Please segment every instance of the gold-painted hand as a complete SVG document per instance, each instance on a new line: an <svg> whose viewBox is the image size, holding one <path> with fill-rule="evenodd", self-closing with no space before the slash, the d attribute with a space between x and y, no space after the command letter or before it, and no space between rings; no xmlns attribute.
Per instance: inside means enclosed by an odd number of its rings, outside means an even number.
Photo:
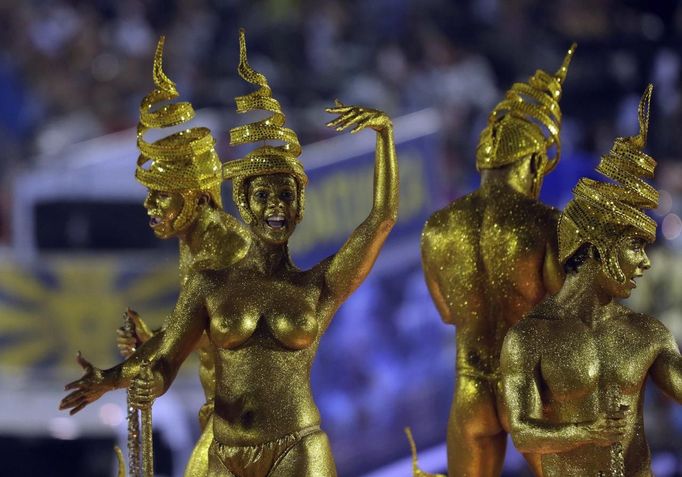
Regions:
<svg viewBox="0 0 682 477"><path fill-rule="evenodd" d="M85 373L81 378L66 385L64 390L74 390L60 402L59 409L62 410L70 409L70 414L73 415L78 412L90 403L98 399L105 393L116 387L111 375L94 366L84 358L79 351L76 358L79 365L84 369Z"/></svg>

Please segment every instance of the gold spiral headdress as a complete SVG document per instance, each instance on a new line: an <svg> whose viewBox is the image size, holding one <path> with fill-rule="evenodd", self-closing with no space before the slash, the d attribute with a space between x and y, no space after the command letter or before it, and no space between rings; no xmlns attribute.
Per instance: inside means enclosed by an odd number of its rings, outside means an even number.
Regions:
<svg viewBox="0 0 682 477"><path fill-rule="evenodd" d="M640 132L637 136L616 139L610 152L602 157L597 169L601 174L617 183L606 183L585 178L581 179L573 190L574 198L569 202L561 216L558 229L559 241L559 258L563 264L585 243L589 243L596 247L600 255L604 269L611 277L623 283L626 279L619 265L614 247L623 238L624 234L634 234L649 242L654 242L656 235L656 222L639 209L648 208L656 208L658 201L658 191L640 177L653 178L656 161L641 150L645 147L648 131L650 102L653 86L649 85L642 96L638 111Z"/></svg>
<svg viewBox="0 0 682 477"><path fill-rule="evenodd" d="M233 198L244 220L249 223L254 219L247 205L244 187L244 180L255 176L282 173L292 174L298 185L298 222L303 217L304 189L307 182L307 176L298 157L302 152L296 133L291 129L284 127L285 117L277 100L272 97L272 91L265 76L252 69L248 62L244 29L240 29L239 36L240 52L239 75L246 81L259 87L257 91L236 98L237 113L245 113L257 110L264 110L273 114L269 118L230 129L230 142L232 146L271 140L283 142L281 146L261 145L242 158L225 163L223 167L223 179L233 179Z"/></svg>
<svg viewBox="0 0 682 477"><path fill-rule="evenodd" d="M559 103L568 68L576 47L575 42L568 51L561 66L553 76L542 70L537 70L527 83L515 83L507 92L504 99L496 105L488 118L488 124L481 134L476 152L476 165L478 170L498 168L515 162L534 153L544 154L545 160L539 174L544 175L552 171L560 159L560 137L561 114ZM551 159L547 157L547 152L552 146L556 147L555 154Z"/></svg>
<svg viewBox="0 0 682 477"><path fill-rule="evenodd" d="M137 145L141 153L137 161L135 177L142 184L150 189L164 191L180 191L186 196L183 210L176 221L175 227L181 229L192 216L195 205L194 200L188 200L189 196L200 191L206 191L217 206L222 207L220 189L222 181L221 163L214 149L215 141L209 129L204 127L196 127L178 132L150 143L144 140L144 133L153 128L164 128L180 125L194 118L195 112L190 102L177 102L155 108L159 103L171 100L179 96L175 83L168 78L163 71L162 65L163 49L165 39L163 35L158 42L154 59L153 74L155 89L143 98L140 108L140 118L137 129ZM142 167L149 162L148 168Z"/></svg>

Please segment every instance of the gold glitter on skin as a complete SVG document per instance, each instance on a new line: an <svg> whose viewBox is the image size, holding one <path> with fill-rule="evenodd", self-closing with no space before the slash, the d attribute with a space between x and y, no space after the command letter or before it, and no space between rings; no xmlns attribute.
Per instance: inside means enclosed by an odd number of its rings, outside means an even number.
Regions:
<svg viewBox="0 0 682 477"><path fill-rule="evenodd" d="M194 111L189 103L172 103L156 110L152 118L148 114L159 101L174 99L178 94L174 84L163 72L162 61L164 40L162 36L157 47L154 62L154 76L155 90L142 101L140 123L138 127L138 144L147 144L140 149L154 155L141 154L135 176L149 191L144 203L150 218L150 225L156 236L163 239L177 237L179 241L180 283L184 285L190 271L225 268L243 258L248 250L249 234L237 220L222 211L220 189L222 182L221 164L213 148L213 139L205 128L199 128L200 134L191 130L162 139L151 145L145 143L143 137L148 128L163 128L179 124L194 117ZM208 471L208 449L213 437L212 417L214 402L214 362L215 350L205 333L197 346L200 361L199 374L206 400L199 413L201 436L194 448L185 471L186 476L206 476ZM134 332L142 344L153 336L148 327L134 311L128 310L126 314L133 330L118 329L118 346L126 358L135 351L136 339L131 336ZM153 341L144 347L151 356L159 351L165 327ZM180 147L170 150L155 148L155 144L172 142ZM150 160L151 164L147 170L141 167ZM196 137L200 137L200 147L196 148ZM202 144L211 144L210 148L204 149ZM177 150L184 150L185 154L179 154Z"/></svg>
<svg viewBox="0 0 682 477"><path fill-rule="evenodd" d="M501 361L505 397L509 411L513 441L520 451L541 453L544 476L651 476L649 448L644 435L643 416L644 385L648 376L669 396L682 404L682 358L672 335L657 319L634 312L617 302L630 295L636 279L651 266L643 247L655 239L655 230L640 209L655 206L656 189L640 187L643 183L635 173L652 178L655 161L641 151L646 141L651 85L640 102L640 135L629 138L618 138L611 152L603 157L597 170L616 182L583 181L574 190L574 197L562 216L559 229L561 262L566 264L568 275L560 291L542 302L522 321L511 329L505 340ZM581 208L583 215L577 216L576 208Z"/></svg>
<svg viewBox="0 0 682 477"><path fill-rule="evenodd" d="M320 339L338 308L366 277L397 217L398 197L398 172L391 121L383 112L338 103L327 112L340 115L330 125L340 131L351 127L353 133L369 127L377 132L373 207L368 217L352 234L338 252L309 270L301 271L290 261L287 244L302 211L304 181L296 157L299 152L288 143L278 149L266 145L224 168L224 176L235 178L235 198L248 226L251 242L246 257L227 269L191 271L152 362L155 379L151 395L159 395L169 387L181 364L206 330L216 348L214 438L209 453L209 475L335 476L336 471L326 435L319 429L320 417L310 389L310 370ZM90 367L84 377L68 386L76 390L62 401L62 407L78 410L110 389L127 385L145 354L146 344L123 364L105 371ZM264 77L253 72L246 62L245 44L242 37L240 73L244 79L260 86L259 95L270 90ZM258 129L257 140L270 139L279 131L279 138L292 139L279 122L278 111L272 117L276 127ZM259 197L259 190L281 191L285 182L294 196L288 199L277 193ZM279 107L261 98L245 101L271 111ZM249 205L263 199L266 203L254 209ZM296 220L287 220L295 210ZM282 226L286 233L282 241Z"/></svg>
<svg viewBox="0 0 682 477"><path fill-rule="evenodd" d="M505 452L507 426L502 408L498 368L501 345L507 330L547 294L558 291L564 277L558 259L556 228L559 212L537 201L544 175L553 169L559 158L558 135L561 115L558 103L569 63L575 49L573 44L557 74L550 75L540 70L526 83L515 83L491 114L488 125L482 133L477 151L477 166L481 173L481 185L477 191L455 201L429 218L423 231L421 247L423 268L430 293L444 321L456 326L457 366L456 388L449 419L447 439L449 476L500 476ZM539 458L526 456L534 470L539 473ZM550 158L547 150L554 145L556 154Z"/></svg>

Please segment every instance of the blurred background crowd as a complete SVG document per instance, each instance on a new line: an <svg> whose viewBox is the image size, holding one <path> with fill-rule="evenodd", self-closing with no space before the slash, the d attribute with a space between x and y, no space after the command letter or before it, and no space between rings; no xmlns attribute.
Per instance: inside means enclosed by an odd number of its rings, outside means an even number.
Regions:
<svg viewBox="0 0 682 477"><path fill-rule="evenodd" d="M3 394L38 395L66 376L73 380L78 372L69 359L81 344L66 340L58 344L69 361L32 351L12 352L22 333L44 333L56 320L48 307L41 319L36 306L16 305L26 297L45 302L31 287L44 287L55 302L63 299L70 318L81 312L70 307L84 293L82 280L71 285L72 297L58 296L44 268L45 262L83 259L106 270L123 268L123 253L94 254L103 247L96 239L84 240L77 230L49 251L38 250L27 263L15 257L17 180L47 167L56 177L74 145L132 129L138 121L140 99L151 90L151 61L158 36L166 35L165 69L185 99L218 115L221 129L213 131L224 159L234 155L226 146L228 129L241 121L234 113L234 97L248 90L236 74L238 27L246 27L251 64L266 75L292 126L304 146L333 137L323 110L337 98L348 104L362 104L384 110L395 118L429 108L439 124L426 158L432 181L422 192L428 205L419 219L478 185L473 153L489 112L513 81L526 80L538 67L553 72L573 40L579 44L565 83L563 96L562 163L546 180L542 200L561 208L580 175L591 175L600 154L607 152L616 136L636 133L636 106L647 83L654 84L648 151L658 162L656 185L661 191L661 204L654 214L659 224L659 238L651 253L654 266L633 296L631 305L664 321L682 343L682 238L682 133L682 5L677 0L370 0L3 0L0 5L0 260L0 369L14 378L0 377ZM411 229L392 245L397 252L389 255L341 311L322 346L314 372L314 386L342 476L362 475L409 454L401 427L412 424L420 447L442 449L454 375L454 330L441 323L423 283L418 254L418 231ZM647 433L655 453L656 476L682 476L682 408L648 387L646 404ZM77 440L57 417L49 417L52 427L30 433L5 415L0 418L17 425L0 426L0 454L4 463L39 445L48 450L54 440ZM170 289L177 280L173 267L174 247L160 248L149 230L139 229L151 238L145 243L164 259ZM61 213L41 213L42 244L64 227ZM91 463L78 473L59 473L56 464L39 475L99 475ZM143 274L138 269L116 275L119 286ZM99 344L112 352L116 316L106 324L111 341ZM506 475L525 475L512 454ZM183 410L192 435L196 405ZM18 321L39 320L34 326L9 325L3 315ZM67 317L60 327L103 326L87 320L70 325ZM17 377L41 375L43 386ZM56 201L53 211L71 207L69 200ZM125 180L133 182L134 155ZM121 300L110 306L121 311L129 304ZM136 203L133 212L144 220L144 210ZM182 467L177 463L166 466L168 475ZM101 220L116 220L116 211Z"/></svg>

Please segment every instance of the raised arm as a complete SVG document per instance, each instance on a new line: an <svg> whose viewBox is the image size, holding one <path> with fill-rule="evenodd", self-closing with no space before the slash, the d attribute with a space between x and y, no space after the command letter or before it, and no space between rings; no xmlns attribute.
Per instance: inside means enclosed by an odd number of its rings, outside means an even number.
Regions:
<svg viewBox="0 0 682 477"><path fill-rule="evenodd" d="M650 373L653 380L666 394L682 405L682 356L672 334L666 328L663 335L664 346L650 369Z"/></svg>
<svg viewBox="0 0 682 477"><path fill-rule="evenodd" d="M353 125L352 134L368 127L374 129L377 134L375 158L373 205L370 214L353 232L338 252L331 258L325 273L326 286L334 300L340 304L361 284L371 269L388 234L397 220L399 193L398 167L395 149L392 124L390 118L381 111L354 106L345 106L337 101L336 107L327 109L327 112L341 115L327 125L341 131Z"/></svg>
<svg viewBox="0 0 682 477"><path fill-rule="evenodd" d="M207 326L208 320L204 304L202 289L206 288L203 277L194 273L183 288L172 316L167 320L167 324L161 332L157 333L141 346L125 362L104 371L95 367L79 354L77 360L86 372L82 378L66 385L65 390L74 390L62 400L59 409L71 409L70 414L74 414L109 391L128 386L131 380L139 374L142 361L149 361L152 365L155 394L159 395L166 391L175 377L180 366L187 356L194 348L202 333Z"/></svg>
<svg viewBox="0 0 682 477"><path fill-rule="evenodd" d="M622 435L625 423L622 415L600 415L595 421L582 423L554 423L543 418L543 409L540 391L540 342L533 330L529 330L527 324L533 318L526 318L526 322L521 322L521 331L518 326L510 330L504 341L501 358L501 368L505 403L508 408L512 439L515 446L521 453L538 454L549 454L565 452L586 444L605 446L617 441Z"/></svg>

